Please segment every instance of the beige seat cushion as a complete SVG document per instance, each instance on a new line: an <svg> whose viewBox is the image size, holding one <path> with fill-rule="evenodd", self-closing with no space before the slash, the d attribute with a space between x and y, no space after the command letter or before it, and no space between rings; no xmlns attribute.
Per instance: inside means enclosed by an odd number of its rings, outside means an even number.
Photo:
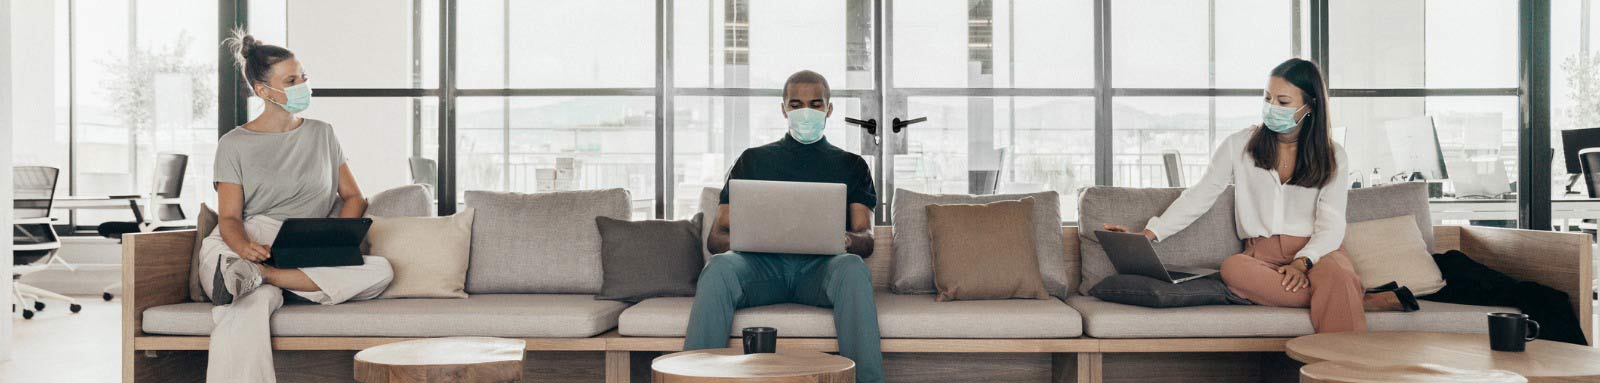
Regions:
<svg viewBox="0 0 1600 383"><path fill-rule="evenodd" d="M1370 289L1392 281L1409 288L1418 296L1432 294L1443 288L1446 283L1439 268L1433 259L1411 215L1401 216L1349 224L1343 243L1364 287Z"/></svg>
<svg viewBox="0 0 1600 383"><path fill-rule="evenodd" d="M393 268L394 279L379 298L467 298L464 290L471 240L474 210L468 208L449 217L374 217L366 239L370 245L372 254L384 257Z"/></svg>
<svg viewBox="0 0 1600 383"><path fill-rule="evenodd" d="M1034 252L1033 222L1032 215L1036 199L1029 197L1019 200L994 202L980 205L972 204L930 205L926 207L938 301L1009 299L1013 298L1036 299L1051 299L1044 287L1039 270L1039 263Z"/></svg>
<svg viewBox="0 0 1600 383"><path fill-rule="evenodd" d="M1202 306L1175 308L1150 308L1106 302L1092 297L1077 296L1068 299L1068 303L1083 315L1085 331L1088 336L1099 338L1217 338L1240 337L1291 337L1313 334L1308 309L1271 307L1250 305ZM1406 313L1397 312L1367 313L1368 328L1372 331L1418 331L1483 333L1487 331L1486 314L1492 312L1517 312L1515 308L1466 305L1421 301L1421 311Z"/></svg>
<svg viewBox="0 0 1600 383"><path fill-rule="evenodd" d="M978 339L1029 338L1074 338L1082 335L1081 317L1070 307L1058 300L1004 300L936 302L933 295L905 295L880 292L875 295L878 308L880 333L883 338L955 338ZM836 337L831 309L795 304L781 304L740 309L736 314L729 336L737 335L743 327L764 326L779 328L780 337L827 338ZM681 337L685 335L693 298L651 298L627 309L619 320L619 334L626 336L655 337Z"/></svg>
<svg viewBox="0 0 1600 383"><path fill-rule="evenodd" d="M275 313L271 320L271 332L277 336L429 337L462 336L479 336L525 338L578 338L598 335L615 327L618 316L628 305L612 301L597 301L590 295L481 294L464 299L404 299L356 301L335 305L288 303ZM184 303L150 308L144 312L142 329L146 332L154 334L208 336L213 328L210 303Z"/></svg>

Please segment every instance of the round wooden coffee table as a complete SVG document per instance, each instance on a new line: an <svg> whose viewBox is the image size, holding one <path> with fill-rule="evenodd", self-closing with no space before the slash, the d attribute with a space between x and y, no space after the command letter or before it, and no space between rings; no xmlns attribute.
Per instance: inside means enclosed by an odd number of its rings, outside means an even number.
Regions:
<svg viewBox="0 0 1600 383"><path fill-rule="evenodd" d="M1532 382L1600 382L1600 349L1563 343L1540 340L1529 342L1525 352L1499 352L1490 350L1488 336L1483 334L1416 332L1343 332L1303 336L1287 342L1288 355L1298 361L1309 364L1328 361L1367 366L1436 365L1455 369L1476 371L1503 370L1522 375Z"/></svg>
<svg viewBox="0 0 1600 383"><path fill-rule="evenodd" d="M354 357L354 379L363 383L402 382L438 382L485 383L518 382L522 377L525 342L520 340L479 337L453 337L415 340L387 344L368 348L357 353Z"/></svg>
<svg viewBox="0 0 1600 383"><path fill-rule="evenodd" d="M725 348L681 352L657 357L652 363L653 376L652 381L658 383L694 383L713 382L722 383L745 382L793 383L855 383L855 363L847 358L813 351L800 351L780 350L776 353L744 355L742 349Z"/></svg>
<svg viewBox="0 0 1600 383"><path fill-rule="evenodd" d="M1438 382L1473 383L1528 383L1526 378L1511 372L1500 370L1476 371L1458 369L1435 365L1405 365L1374 367L1329 361L1308 365L1300 370L1301 383L1415 383Z"/></svg>

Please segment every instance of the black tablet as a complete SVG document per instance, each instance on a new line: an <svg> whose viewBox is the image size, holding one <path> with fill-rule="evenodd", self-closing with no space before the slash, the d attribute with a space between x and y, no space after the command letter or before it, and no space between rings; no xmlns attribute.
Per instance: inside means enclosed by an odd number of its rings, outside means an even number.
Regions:
<svg viewBox="0 0 1600 383"><path fill-rule="evenodd" d="M352 266L364 264L359 248L373 221L369 218L292 218L284 221L271 247L271 257L264 263L274 267L289 268Z"/></svg>

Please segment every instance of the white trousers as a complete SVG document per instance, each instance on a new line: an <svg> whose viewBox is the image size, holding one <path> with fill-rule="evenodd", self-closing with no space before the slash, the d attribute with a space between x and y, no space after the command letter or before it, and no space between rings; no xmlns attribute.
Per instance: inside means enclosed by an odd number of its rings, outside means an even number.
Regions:
<svg viewBox="0 0 1600 383"><path fill-rule="evenodd" d="M271 347L270 318L273 312L283 305L283 288L264 284L249 293L236 297L232 304L213 307L212 315L215 326L211 334L208 356L207 382L255 382L270 383L276 381ZM308 300L326 305L338 304L350 300L369 300L381 294L393 278L391 266L384 257L364 256L364 265L340 267L300 268L321 290L316 292L289 291ZM200 283L208 294L214 289L211 276L218 267L218 254L231 258L238 257L224 242L220 235L221 230L216 230L202 242L203 263ZM247 219L244 226L248 237L253 241L266 245L271 245L282 223L269 217L257 216Z"/></svg>

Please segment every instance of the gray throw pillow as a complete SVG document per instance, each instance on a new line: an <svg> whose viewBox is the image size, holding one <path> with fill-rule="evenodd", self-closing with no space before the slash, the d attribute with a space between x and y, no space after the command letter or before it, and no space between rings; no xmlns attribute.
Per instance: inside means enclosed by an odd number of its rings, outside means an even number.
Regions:
<svg viewBox="0 0 1600 383"><path fill-rule="evenodd" d="M1082 189L1079 205L1081 229L1079 235L1083 280L1079 291L1088 292L1101 280L1116 273L1094 232L1107 223L1126 226L1134 232L1143 231L1149 219L1162 213L1184 190L1179 188L1132 188L1096 186ZM1221 193L1208 211L1183 230L1170 236L1153 245L1164 262L1171 265L1217 269L1227 257L1242 252L1243 244L1238 235L1235 222L1233 190L1231 186Z"/></svg>
<svg viewBox="0 0 1600 383"><path fill-rule="evenodd" d="M413 184L398 187L380 192L367 198L368 206L365 215L369 217L431 217L436 215L435 209L436 205L431 192L425 184Z"/></svg>
<svg viewBox="0 0 1600 383"><path fill-rule="evenodd" d="M1140 275L1113 275L1102 280L1092 289L1088 291L1088 295L1109 302L1146 307L1159 308L1238 304L1243 305L1252 304L1248 300L1231 293L1219 276L1214 275L1176 284Z"/></svg>
<svg viewBox="0 0 1600 383"><path fill-rule="evenodd" d="M595 217L630 218L629 192L624 189L611 189L528 194L504 192L466 191L464 200L467 206L475 209L466 291L470 294L511 293L583 294L598 294L602 285L601 258L601 238L595 224Z"/></svg>
<svg viewBox="0 0 1600 383"><path fill-rule="evenodd" d="M703 215L697 213L692 220L674 221L657 220L637 221L620 220L607 217L596 217L595 222L602 238L601 253L603 284L597 300L613 300L632 303L655 297L687 297L695 294L698 275L704 265L699 237Z"/></svg>
<svg viewBox="0 0 1600 383"><path fill-rule="evenodd" d="M1413 216L1424 241L1430 252L1435 248L1435 240L1429 207L1427 184L1422 182L1408 182L1368 188L1351 189L1348 194L1346 213L1346 223L1363 222L1409 215Z"/></svg>
<svg viewBox="0 0 1600 383"><path fill-rule="evenodd" d="M1054 191L1025 194L981 195L950 195L926 194L897 188L893 205L894 239L894 252L890 287L893 292L903 294L935 294L934 266L926 207L930 205L985 204L1001 201L1021 200L1033 196L1035 203L1032 212L1034 248L1045 289L1051 295L1064 298L1073 292L1077 273L1075 266L1067 264L1059 206L1059 194Z"/></svg>

